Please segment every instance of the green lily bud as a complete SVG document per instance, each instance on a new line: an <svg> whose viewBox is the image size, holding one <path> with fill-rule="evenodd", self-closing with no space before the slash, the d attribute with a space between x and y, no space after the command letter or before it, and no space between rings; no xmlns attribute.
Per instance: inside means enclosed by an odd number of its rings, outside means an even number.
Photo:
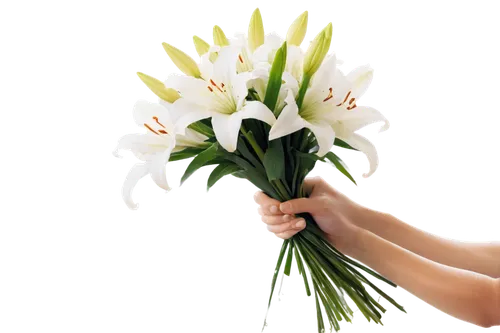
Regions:
<svg viewBox="0 0 500 333"><path fill-rule="evenodd" d="M201 56L209 52L210 46L209 44L202 39L197 36L193 36L193 40L197 53Z"/></svg>
<svg viewBox="0 0 500 333"><path fill-rule="evenodd" d="M306 11L300 15L292 24L288 30L286 39L288 44L293 45L300 46L304 38L307 31L308 19L308 12Z"/></svg>
<svg viewBox="0 0 500 333"><path fill-rule="evenodd" d="M331 23L324 29L318 34L309 47L306 53L304 60L304 75L311 77L318 69L323 61L329 50L331 42L332 36L332 25Z"/></svg>
<svg viewBox="0 0 500 333"><path fill-rule="evenodd" d="M185 53L178 49L164 42L162 45L169 56L176 66L184 73L189 76L192 76L198 78L202 75L201 74L197 64L194 60Z"/></svg>
<svg viewBox="0 0 500 333"><path fill-rule="evenodd" d="M139 77L153 93L163 100L172 103L179 99L180 97L179 93L175 90L171 88L167 88L162 82L152 77L140 72L136 73Z"/></svg>
<svg viewBox="0 0 500 333"><path fill-rule="evenodd" d="M264 43L264 30L263 23L260 11L258 8L253 12L250 22L248 32L248 41L249 47L251 52L253 52L260 46Z"/></svg>
<svg viewBox="0 0 500 333"><path fill-rule="evenodd" d="M213 29L213 34L214 44L222 47L224 46L228 46L229 44L229 42L226 36L220 27L216 25Z"/></svg>

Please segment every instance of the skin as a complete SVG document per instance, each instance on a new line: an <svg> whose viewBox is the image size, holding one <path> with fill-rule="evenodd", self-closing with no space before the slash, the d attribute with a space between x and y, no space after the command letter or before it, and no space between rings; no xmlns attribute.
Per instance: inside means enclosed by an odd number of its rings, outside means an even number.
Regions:
<svg viewBox="0 0 500 333"><path fill-rule="evenodd" d="M296 199L281 203L260 192L256 193L254 198L259 205L259 213L268 229L282 239L290 238L305 227L303 219L295 218L294 214L309 212L326 235L329 242L342 252L372 268L395 283L434 307L459 319L484 327L500 326L500 243L488 243L484 244L468 243L444 239L415 228L388 214L369 209L354 202L330 186L320 178L310 178L305 181L305 187L308 198Z"/></svg>

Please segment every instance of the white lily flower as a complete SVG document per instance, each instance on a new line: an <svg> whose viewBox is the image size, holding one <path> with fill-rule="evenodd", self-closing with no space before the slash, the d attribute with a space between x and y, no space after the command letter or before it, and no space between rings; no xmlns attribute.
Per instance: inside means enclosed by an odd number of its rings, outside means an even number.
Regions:
<svg viewBox="0 0 500 333"><path fill-rule="evenodd" d="M137 205L132 199L132 192L139 180L149 174L157 185L163 189L169 191L170 187L166 178L166 165L170 157L171 152L177 150L181 150L187 147L199 146L206 138L197 133L186 132L189 135L180 137L175 135L175 127L169 112L169 103L164 102L160 104L156 104L145 101L139 101L135 104L133 113L136 123L142 128L146 129L146 134L132 134L126 135L120 139L114 154L119 157L118 150L130 150L142 163L136 164L130 171L126 177L122 190L122 195L125 202L129 208L136 209Z"/></svg>
<svg viewBox="0 0 500 333"><path fill-rule="evenodd" d="M336 59L334 55L327 58L313 77L311 84L306 93L301 109L299 111L292 92L290 92L286 100L286 105L270 132L270 140L285 136L303 128L309 128L316 138L319 146L318 156L324 156L332 147L336 136L353 147L365 153L370 163L370 170L362 176L368 177L374 173L378 165L378 156L375 148L371 142L355 132L368 125L378 122L383 122L380 132L387 130L389 126L388 120L378 111L373 108L364 106L357 106L356 102L368 88L374 74L370 67L364 66L355 69L346 76L336 67Z"/></svg>
<svg viewBox="0 0 500 333"><path fill-rule="evenodd" d="M176 123L179 134L185 134L185 130L188 125L202 119L211 118L214 132L218 141L227 151L232 152L236 150L238 136L241 125L243 119L254 118L272 125L276 120L272 112L262 103L258 101L245 101L248 91L247 82L252 78L252 74L248 72L238 73L236 67L240 57L238 49L232 46L220 48L217 59L214 63L209 77L202 79L184 76L172 76L167 79L166 84L180 92L182 97L172 105L183 114Z"/></svg>

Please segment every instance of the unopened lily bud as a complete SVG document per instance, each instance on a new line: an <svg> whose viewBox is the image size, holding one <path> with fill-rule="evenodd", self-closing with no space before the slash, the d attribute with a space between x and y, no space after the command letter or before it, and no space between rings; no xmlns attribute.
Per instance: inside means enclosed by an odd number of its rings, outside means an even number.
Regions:
<svg viewBox="0 0 500 333"><path fill-rule="evenodd" d="M213 29L213 34L214 44L222 47L224 46L228 46L229 44L229 42L226 36L220 27L216 25Z"/></svg>
<svg viewBox="0 0 500 333"><path fill-rule="evenodd" d="M249 47L251 52L253 52L260 46L264 43L264 30L263 23L260 11L258 7L253 13L250 21L248 33L248 41Z"/></svg>
<svg viewBox="0 0 500 333"><path fill-rule="evenodd" d="M306 53L304 60L304 75L311 76L317 71L323 61L329 50L331 42L332 36L332 25L331 23L324 29L318 34L309 47Z"/></svg>
<svg viewBox="0 0 500 333"><path fill-rule="evenodd" d="M178 49L164 42L162 45L169 56L174 63L184 74L198 78L202 75L201 74L197 64L194 60L185 53Z"/></svg>
<svg viewBox="0 0 500 333"><path fill-rule="evenodd" d="M308 12L306 11L300 15L292 24L288 30L286 39L288 44L291 45L300 46L304 38L307 31L308 19Z"/></svg>
<svg viewBox="0 0 500 333"><path fill-rule="evenodd" d="M209 51L210 47L210 45L202 39L197 36L193 36L193 40L197 53L201 56L205 54Z"/></svg>
<svg viewBox="0 0 500 333"><path fill-rule="evenodd" d="M153 93L163 100L172 103L179 99L180 97L179 93L175 90L171 88L167 88L162 82L152 77L140 72L136 73L139 77Z"/></svg>

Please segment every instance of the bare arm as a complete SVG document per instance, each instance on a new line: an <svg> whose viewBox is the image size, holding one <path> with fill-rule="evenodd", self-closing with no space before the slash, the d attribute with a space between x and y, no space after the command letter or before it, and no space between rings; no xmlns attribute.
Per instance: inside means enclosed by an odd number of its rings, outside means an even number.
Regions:
<svg viewBox="0 0 500 333"><path fill-rule="evenodd" d="M378 212L371 210L365 210L356 221L356 225L371 232L388 241L398 245L414 253L436 262L446 265L483 274L495 278L500 278L500 243L468 243L445 239L420 230L388 214Z"/></svg>
<svg viewBox="0 0 500 333"><path fill-rule="evenodd" d="M366 230L360 229L355 237L354 244L346 254L368 265L400 286L429 304L459 319L470 322L483 327L488 327L500 325L500 279L496 279L473 272L443 265L424 258L387 241Z"/></svg>

